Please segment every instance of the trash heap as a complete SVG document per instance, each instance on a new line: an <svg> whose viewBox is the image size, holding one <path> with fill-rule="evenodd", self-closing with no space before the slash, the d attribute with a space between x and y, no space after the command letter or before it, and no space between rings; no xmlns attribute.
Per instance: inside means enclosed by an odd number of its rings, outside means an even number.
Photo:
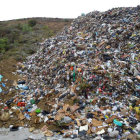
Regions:
<svg viewBox="0 0 140 140"><path fill-rule="evenodd" d="M40 48L37 53L27 58L27 61L23 63L19 63L17 73L22 76L22 79L16 83L14 85L17 90L17 94L3 105L8 107L8 109L2 112L9 115L8 119L3 124L14 116L17 116L17 122L13 122L12 125L28 126L32 132L36 127L47 136L60 135L64 137L91 139L95 138L96 139L136 139L140 138L140 6L135 7L120 8L115 8L105 12L101 12L95 11L77 18L73 22L70 27L65 27L63 31L54 37L49 39L42 43Z"/></svg>

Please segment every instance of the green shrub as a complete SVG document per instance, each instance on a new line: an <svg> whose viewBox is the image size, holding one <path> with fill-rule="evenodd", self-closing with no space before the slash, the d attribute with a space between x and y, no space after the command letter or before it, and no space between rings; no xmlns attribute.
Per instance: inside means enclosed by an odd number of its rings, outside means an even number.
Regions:
<svg viewBox="0 0 140 140"><path fill-rule="evenodd" d="M69 22L69 19L64 19L65 22Z"/></svg>
<svg viewBox="0 0 140 140"><path fill-rule="evenodd" d="M37 21L33 19L28 21L28 25L31 27L34 27L37 23Z"/></svg>
<svg viewBox="0 0 140 140"><path fill-rule="evenodd" d="M22 31L25 33L32 31L32 29L28 24L24 24L22 27Z"/></svg>
<svg viewBox="0 0 140 140"><path fill-rule="evenodd" d="M36 51L35 49L29 48L31 49L27 49L25 52L30 55L34 54Z"/></svg>
<svg viewBox="0 0 140 140"><path fill-rule="evenodd" d="M16 27L18 30L22 30L22 26L19 22L16 26Z"/></svg>
<svg viewBox="0 0 140 140"><path fill-rule="evenodd" d="M50 37L54 35L54 33L48 26L44 26L43 29L46 33L46 37Z"/></svg>
<svg viewBox="0 0 140 140"><path fill-rule="evenodd" d="M0 53L4 53L5 51L9 50L10 47L8 45L8 39L6 38L0 38Z"/></svg>

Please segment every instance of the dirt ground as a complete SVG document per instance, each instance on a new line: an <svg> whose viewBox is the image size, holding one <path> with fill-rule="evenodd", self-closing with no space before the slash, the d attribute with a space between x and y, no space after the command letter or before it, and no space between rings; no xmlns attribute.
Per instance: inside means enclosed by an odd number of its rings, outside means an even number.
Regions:
<svg viewBox="0 0 140 140"><path fill-rule="evenodd" d="M19 76L12 73L16 71L16 67L17 61L12 58L10 58L5 60L0 61L0 75L4 76L3 77L2 81L6 86L4 89L4 91L8 91L8 88L13 86L13 82L18 80ZM5 101L9 99L15 95L16 94L12 92L12 93L7 92L9 93L5 94L0 94L0 99L4 101Z"/></svg>

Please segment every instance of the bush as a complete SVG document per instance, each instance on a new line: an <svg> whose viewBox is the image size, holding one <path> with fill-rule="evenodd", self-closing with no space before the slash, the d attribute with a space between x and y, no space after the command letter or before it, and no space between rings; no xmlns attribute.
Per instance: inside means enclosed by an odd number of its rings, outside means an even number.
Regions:
<svg viewBox="0 0 140 140"><path fill-rule="evenodd" d="M8 45L8 39L6 38L1 38L0 41L0 53L4 53L5 51L9 50L10 47Z"/></svg>
<svg viewBox="0 0 140 140"><path fill-rule="evenodd" d="M27 49L25 52L30 55L34 54L36 51L35 49L29 48L31 49Z"/></svg>
<svg viewBox="0 0 140 140"><path fill-rule="evenodd" d="M64 19L65 22L69 22L69 19Z"/></svg>
<svg viewBox="0 0 140 140"><path fill-rule="evenodd" d="M54 33L48 26L44 26L43 29L46 33L46 37L50 37L54 35Z"/></svg>
<svg viewBox="0 0 140 140"><path fill-rule="evenodd" d="M22 30L22 26L19 22L16 26L16 27L18 30Z"/></svg>
<svg viewBox="0 0 140 140"><path fill-rule="evenodd" d="M26 33L32 30L32 29L28 24L24 24L22 27L22 31L25 33Z"/></svg>
<svg viewBox="0 0 140 140"><path fill-rule="evenodd" d="M28 24L30 27L34 27L37 23L37 21L35 20L30 20L29 19Z"/></svg>

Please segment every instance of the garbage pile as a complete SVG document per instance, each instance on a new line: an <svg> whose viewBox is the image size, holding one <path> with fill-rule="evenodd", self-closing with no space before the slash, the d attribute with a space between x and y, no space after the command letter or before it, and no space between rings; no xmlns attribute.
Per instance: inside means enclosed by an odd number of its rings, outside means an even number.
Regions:
<svg viewBox="0 0 140 140"><path fill-rule="evenodd" d="M8 119L13 116L16 115L20 125L29 127L31 131L34 131L35 125L42 128L39 130L47 136L60 135L64 137L91 139L136 139L140 138L140 14L140 6L135 7L123 8L117 8L104 12L95 11L77 18L73 22L70 27L66 27L63 31L54 37L49 39L42 43L39 51L26 59L28 60L23 63L19 63L17 73L22 76L22 79L15 84L17 91L16 95L5 103L4 104L8 109L3 111L9 115ZM57 130L54 128L49 128L49 126L56 126ZM14 121L12 125L18 125Z"/></svg>

